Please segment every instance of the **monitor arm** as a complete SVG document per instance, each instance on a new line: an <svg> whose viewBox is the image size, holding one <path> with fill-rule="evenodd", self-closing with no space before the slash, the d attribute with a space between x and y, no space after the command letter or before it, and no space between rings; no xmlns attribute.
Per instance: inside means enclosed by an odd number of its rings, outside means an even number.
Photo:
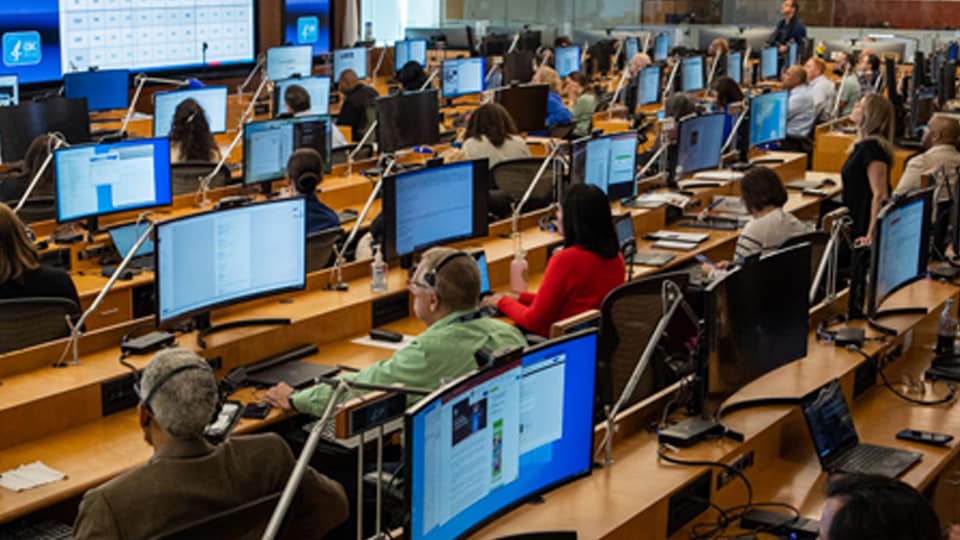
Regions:
<svg viewBox="0 0 960 540"><path fill-rule="evenodd" d="M178 87L185 87L190 85L190 80L184 80L152 77L148 76L143 72L135 76L136 86L135 91L132 98L119 131L121 135L125 134L129 123L132 118L137 103L144 87L147 82L162 84L174 85Z"/></svg>
<svg viewBox="0 0 960 540"><path fill-rule="evenodd" d="M19 213L36 187L48 168L50 167L54 157L54 153L58 148L70 146L62 134L58 132L48 133L51 140L48 141L48 154L40 167L35 173L31 181L15 208L13 209L14 213Z"/></svg>

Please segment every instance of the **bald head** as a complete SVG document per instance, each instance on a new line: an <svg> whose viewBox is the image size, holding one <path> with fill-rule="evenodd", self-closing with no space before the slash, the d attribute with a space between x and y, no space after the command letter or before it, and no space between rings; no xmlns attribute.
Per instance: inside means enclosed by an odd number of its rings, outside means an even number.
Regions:
<svg viewBox="0 0 960 540"><path fill-rule="evenodd" d="M637 53L630 59L629 68L631 75L635 75L648 66L652 64L650 57L645 53Z"/></svg>
<svg viewBox="0 0 960 540"><path fill-rule="evenodd" d="M783 86L787 89L791 89L807 83L807 73L803 66L799 65L793 65L788 68L784 74L783 79Z"/></svg>
<svg viewBox="0 0 960 540"><path fill-rule="evenodd" d="M926 137L927 146L946 145L956 146L960 138L960 122L951 118L940 116L932 118L928 123Z"/></svg>

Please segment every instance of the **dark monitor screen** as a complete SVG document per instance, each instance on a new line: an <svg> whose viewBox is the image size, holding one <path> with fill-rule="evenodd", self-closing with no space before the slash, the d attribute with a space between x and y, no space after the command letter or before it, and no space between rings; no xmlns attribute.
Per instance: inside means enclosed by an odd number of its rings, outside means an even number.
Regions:
<svg viewBox="0 0 960 540"><path fill-rule="evenodd" d="M662 62L666 61L669 54L670 38L668 34L660 34L655 39L654 46L653 61L658 62Z"/></svg>
<svg viewBox="0 0 960 540"><path fill-rule="evenodd" d="M612 200L634 196L636 192L635 172L638 140L636 132L630 131L621 133L579 140L574 142L571 149L572 154L571 183L584 183L597 186Z"/></svg>
<svg viewBox="0 0 960 540"><path fill-rule="evenodd" d="M309 77L312 73L313 47L308 45L295 46L273 47L268 49L266 55L266 72L269 79L274 81L298 77Z"/></svg>
<svg viewBox="0 0 960 540"><path fill-rule="evenodd" d="M871 282L873 286L868 301L869 314L874 314L881 303L893 292L917 279L925 276L928 263L932 197L932 190L924 190L885 207L878 216L875 231L875 239L872 247Z"/></svg>
<svg viewBox="0 0 960 540"><path fill-rule="evenodd" d="M329 121L329 117L316 115L255 122L250 122L244 125L243 155L244 183L251 184L284 179L286 175L288 161L292 153L299 148L314 148L323 156L327 173L332 165L330 160L333 123Z"/></svg>
<svg viewBox="0 0 960 540"><path fill-rule="evenodd" d="M500 89L496 94L496 101L507 109L514 121L518 130L522 132L540 131L545 129L549 88L547 85L539 85L531 84Z"/></svg>
<svg viewBox="0 0 960 540"><path fill-rule="evenodd" d="M394 47L395 71L399 72L408 62L413 61L417 62L420 66L425 67L427 63L427 39L410 39L406 40L396 41Z"/></svg>
<svg viewBox="0 0 960 540"><path fill-rule="evenodd" d="M911 105L912 127L913 132L918 135L922 133L931 119L935 109L936 92L932 89L922 88L915 91Z"/></svg>
<svg viewBox="0 0 960 540"><path fill-rule="evenodd" d="M581 71L581 51L579 47L574 46L572 47L564 47L556 48L554 52L554 56L556 72L561 78L565 78L569 73Z"/></svg>
<svg viewBox="0 0 960 540"><path fill-rule="evenodd" d="M484 57L470 58L445 60L442 65L442 88L443 96L448 98L484 92L485 86L486 65Z"/></svg>
<svg viewBox="0 0 960 540"><path fill-rule="evenodd" d="M377 123L377 134L381 152L391 152L420 145L436 144L439 140L439 127L440 117L437 90L427 90L423 91L376 98L375 104Z"/></svg>
<svg viewBox="0 0 960 540"><path fill-rule="evenodd" d="M283 24L284 28L284 42L296 45L308 45L312 47L314 57L330 53L332 30L332 15L331 11L332 3L328 0L284 0Z"/></svg>
<svg viewBox="0 0 960 540"><path fill-rule="evenodd" d="M652 65L643 69L640 74L640 83L637 88L638 95L637 102L640 105L646 105L659 103L660 99L661 66Z"/></svg>
<svg viewBox="0 0 960 540"><path fill-rule="evenodd" d="M750 103L750 146L755 147L760 145L786 139L788 101L789 93L785 91L780 91L760 95L753 98Z"/></svg>
<svg viewBox="0 0 960 540"><path fill-rule="evenodd" d="M852 416L838 380L834 379L829 383L803 398L801 407L819 459L823 461L834 457L857 444L859 439Z"/></svg>
<svg viewBox="0 0 960 540"><path fill-rule="evenodd" d="M527 83L531 81L534 73L534 54L529 51L515 51L503 56L503 76L502 78L504 86L516 83Z"/></svg>
<svg viewBox="0 0 960 540"><path fill-rule="evenodd" d="M727 76L734 80L738 85L742 85L743 64L741 52L732 52L727 55L726 77Z"/></svg>
<svg viewBox="0 0 960 540"><path fill-rule="evenodd" d="M2 147L2 162L7 163L23 160L30 143L38 136L53 132L60 132L70 144L78 144L90 141L90 125L86 99L63 99L58 97L40 101L27 102L17 106L0 107L0 147Z"/></svg>
<svg viewBox="0 0 960 540"><path fill-rule="evenodd" d="M288 79L275 82L274 101L274 117L286 113L285 92L290 86L300 86L307 92L310 98L310 107L305 113L325 116L329 111L329 100L331 88L331 77L323 76L314 77Z"/></svg>
<svg viewBox="0 0 960 540"><path fill-rule="evenodd" d="M0 107L15 106L19 104L19 90L18 75L0 75Z"/></svg>
<svg viewBox="0 0 960 540"><path fill-rule="evenodd" d="M682 62L682 70L681 75L683 92L688 93L701 91L705 88L704 83L704 72L703 57L698 56L684 58Z"/></svg>
<svg viewBox="0 0 960 540"><path fill-rule="evenodd" d="M441 243L487 236L488 162L484 159L421 169L384 178L382 206L385 235L385 255L390 258L405 256Z"/></svg>
<svg viewBox="0 0 960 540"><path fill-rule="evenodd" d="M679 123L678 136L678 154L676 172L676 178L699 171L719 168L721 164L721 149L724 142L723 135L726 118L725 113L716 113L689 118Z"/></svg>
<svg viewBox="0 0 960 540"><path fill-rule="evenodd" d="M228 91L227 86L211 86L203 88L158 92L154 95L154 116L153 129L155 138L167 136L171 130L177 107L187 99L194 99L203 109L212 133L221 133L226 132Z"/></svg>
<svg viewBox="0 0 960 540"><path fill-rule="evenodd" d="M461 538L501 513L528 500L532 496L590 473L593 441L593 410L597 341L596 330L589 330L545 342L524 351L523 357L462 378L425 398L407 412L405 420L407 488L406 533L411 540L431 540Z"/></svg>
<svg viewBox="0 0 960 540"><path fill-rule="evenodd" d="M809 297L811 248L809 244L801 244L757 258L750 258L742 265L708 286L706 294L706 321L707 325L709 390L712 396L722 400L760 376L806 355L809 329Z"/></svg>
<svg viewBox="0 0 960 540"><path fill-rule="evenodd" d="M104 70L102 71L93 71L69 73L64 75L64 94L66 98L72 99L86 98L89 111L98 111L120 109L127 109L129 102L129 70Z"/></svg>
<svg viewBox="0 0 960 540"><path fill-rule="evenodd" d="M778 78L779 73L778 64L778 49L775 47L766 47L761 51L760 74L760 78L764 80L774 79Z"/></svg>
<svg viewBox="0 0 960 540"><path fill-rule="evenodd" d="M357 47L346 49L339 49L334 51L333 68L333 80L335 83L339 81L341 73L347 69L352 69L356 74L358 78L362 80L367 78L368 59L367 58L367 49L363 47Z"/></svg>

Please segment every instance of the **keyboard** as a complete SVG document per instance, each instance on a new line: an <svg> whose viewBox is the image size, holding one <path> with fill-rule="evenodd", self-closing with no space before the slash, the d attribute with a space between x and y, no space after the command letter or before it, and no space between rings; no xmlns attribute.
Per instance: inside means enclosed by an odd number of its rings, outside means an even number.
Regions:
<svg viewBox="0 0 960 540"><path fill-rule="evenodd" d="M352 222L357 220L358 216L358 212L356 210L348 208L337 212L338 218L341 225Z"/></svg>
<svg viewBox="0 0 960 540"><path fill-rule="evenodd" d="M859 445L842 454L835 463L831 464L831 469L838 472L849 473L876 474L892 478L896 478L921 458L919 453L905 451L894 448L867 444L859 444Z"/></svg>
<svg viewBox="0 0 960 540"><path fill-rule="evenodd" d="M16 521L0 526L0 538L7 540L60 540L64 539L68 540L72 538L72 528L62 523L51 521L44 521L32 522L24 520Z"/></svg>
<svg viewBox="0 0 960 540"><path fill-rule="evenodd" d="M681 242L691 244L699 244L709 239L709 234L703 233L684 232L664 230L661 230L646 236L647 239L663 241Z"/></svg>
<svg viewBox="0 0 960 540"><path fill-rule="evenodd" d="M685 251L689 251L694 249L697 247L697 243L692 243L675 240L658 240L652 244L653 247L658 248Z"/></svg>
<svg viewBox="0 0 960 540"><path fill-rule="evenodd" d="M695 228L715 230L732 231L738 230L739 226L738 221L726 218L707 217L709 218L702 220L687 221L680 223L681 226L689 228Z"/></svg>
<svg viewBox="0 0 960 540"><path fill-rule="evenodd" d="M637 265L656 267L661 267L672 261L676 256L669 253L645 252L637 252L632 257L630 263Z"/></svg>

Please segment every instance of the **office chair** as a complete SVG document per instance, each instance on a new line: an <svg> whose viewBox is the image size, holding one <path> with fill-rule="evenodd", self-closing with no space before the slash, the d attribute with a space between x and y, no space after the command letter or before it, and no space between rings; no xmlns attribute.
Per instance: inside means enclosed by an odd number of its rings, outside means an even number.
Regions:
<svg viewBox="0 0 960 540"><path fill-rule="evenodd" d="M153 537L152 540L187 540L199 538L227 538L241 540L253 540L260 539L281 496L279 492L243 504L237 507L208 516L177 527ZM282 525L277 538L284 538L284 529Z"/></svg>
<svg viewBox="0 0 960 540"><path fill-rule="evenodd" d="M686 272L675 272L652 276L642 280L626 283L610 292L602 303L597 355L598 367L598 403L595 411L598 418L603 418L605 405L611 405L619 398L631 376L639 359L663 313L662 288L665 281L673 281L684 291L688 285L690 275ZM658 352L653 358L632 396L624 405L629 406L649 396L652 392L675 382L687 374L686 355L678 355L676 363L664 357L667 351L681 352L688 338L696 335L697 330L689 325L683 316L678 314L667 328L667 335L661 341Z"/></svg>
<svg viewBox="0 0 960 540"><path fill-rule="evenodd" d="M524 533L497 538L497 540L577 540L578 536L576 531L546 531L544 532L538 532Z"/></svg>
<svg viewBox="0 0 960 540"><path fill-rule="evenodd" d="M55 219L56 215L56 209L55 198L52 196L31 196L17 214L24 223L33 223ZM14 208L20 201L7 201L8 206Z"/></svg>
<svg viewBox="0 0 960 540"><path fill-rule="evenodd" d="M333 165L343 164L347 162L347 155L358 147L358 143L352 143L345 146L339 147L332 150L332 155L331 159ZM373 157L374 149L372 144L364 144L354 157L354 161L369 159Z"/></svg>
<svg viewBox="0 0 960 540"><path fill-rule="evenodd" d="M452 143L456 140L457 136L457 130L447 130L445 131L441 131L439 135L438 144L448 144Z"/></svg>
<svg viewBox="0 0 960 540"><path fill-rule="evenodd" d="M200 181L212 172L217 167L216 163L200 161L189 161L187 162L171 164L171 176L174 196L194 193L200 188ZM212 189L226 186L231 180L229 169L224 165L208 186Z"/></svg>
<svg viewBox="0 0 960 540"><path fill-rule="evenodd" d="M313 272L325 268L333 262L333 247L343 235L343 229L338 226L308 234L306 238L307 260L307 272Z"/></svg>
<svg viewBox="0 0 960 540"><path fill-rule="evenodd" d="M62 298L19 298L15 299L0 300L0 354L36 345L69 336L70 331L66 321L66 316L76 317L80 315L80 308L75 302Z"/></svg>
<svg viewBox="0 0 960 540"><path fill-rule="evenodd" d="M548 131L549 137L557 139L570 139L577 124L572 123L566 124L558 124L550 127Z"/></svg>
<svg viewBox="0 0 960 540"><path fill-rule="evenodd" d="M496 188L508 194L514 203L519 203L542 164L544 159L538 158L522 158L502 161L490 169L492 189ZM563 176L555 176L553 166L549 166L522 211L527 212L548 206L554 199L555 188Z"/></svg>
<svg viewBox="0 0 960 540"><path fill-rule="evenodd" d="M780 246L781 249L796 246L808 242L811 246L811 279L815 276L821 260L825 253L829 239L829 235L823 231L812 231L812 232L793 237L789 239Z"/></svg>

